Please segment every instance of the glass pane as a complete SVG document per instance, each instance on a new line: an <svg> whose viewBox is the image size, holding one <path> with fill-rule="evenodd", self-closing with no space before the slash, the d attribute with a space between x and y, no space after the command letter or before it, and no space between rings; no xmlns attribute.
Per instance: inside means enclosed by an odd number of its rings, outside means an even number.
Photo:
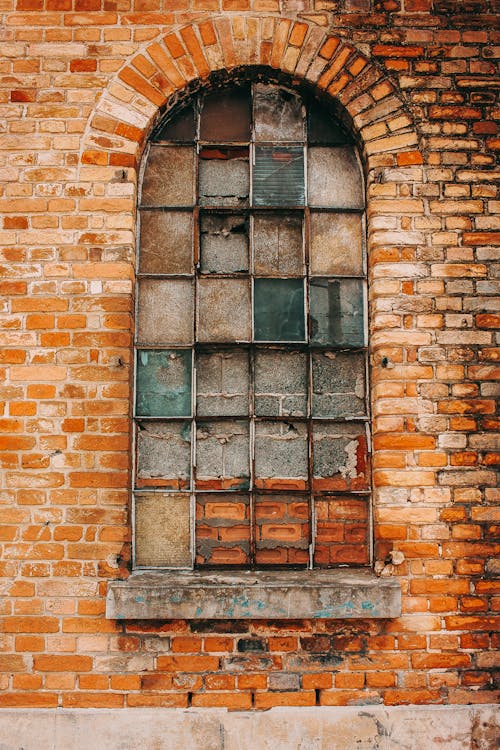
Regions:
<svg viewBox="0 0 500 750"><path fill-rule="evenodd" d="M176 280L142 279L139 284L139 292L137 334L138 340L144 344L156 345L164 343L183 344L190 344L193 340L193 286L190 280L174 279Z"/></svg>
<svg viewBox="0 0 500 750"><path fill-rule="evenodd" d="M308 550L310 538L309 507L307 499L302 495L276 494L278 495L258 495L255 500L255 521L256 563L263 565L296 564L308 565Z"/></svg>
<svg viewBox="0 0 500 750"><path fill-rule="evenodd" d="M249 92L247 88L233 88L228 91L216 91L205 96L203 102L200 123L200 140L220 143L231 142L246 142L250 141L251 123L251 112Z"/></svg>
<svg viewBox="0 0 500 750"><path fill-rule="evenodd" d="M348 565L365 565L369 564L368 523L368 498L342 497L327 497L315 498L316 526L316 534L314 558L314 564L320 567L326 567L343 564Z"/></svg>
<svg viewBox="0 0 500 750"><path fill-rule="evenodd" d="M336 208L364 208L363 182L354 147L339 147L333 148L311 147L308 152L308 201L310 206L324 206Z"/></svg>
<svg viewBox="0 0 500 750"><path fill-rule="evenodd" d="M310 282L310 330L312 343L323 345L333 344L341 346L356 348L364 345L364 292L363 281L359 279L315 279Z"/></svg>
<svg viewBox="0 0 500 750"><path fill-rule="evenodd" d="M174 489L185 489L189 488L191 472L191 422L155 422L142 421L137 424L137 487L168 487Z"/></svg>
<svg viewBox="0 0 500 750"><path fill-rule="evenodd" d="M232 494L207 494L197 494L196 505L196 564L200 566L209 565L249 565L250 519L250 505L248 495Z"/></svg>
<svg viewBox="0 0 500 750"><path fill-rule="evenodd" d="M197 427L196 444L196 489L201 490L244 490L248 489L250 472L249 459L249 426L247 422L226 420L214 422L199 422Z"/></svg>
<svg viewBox="0 0 500 750"><path fill-rule="evenodd" d="M246 206L248 202L250 180L249 175L248 149L206 148L200 151L199 170L199 199L200 205L209 206Z"/></svg>
<svg viewBox="0 0 500 750"><path fill-rule="evenodd" d="M260 416L307 416L307 387L308 383L307 370L307 354L298 352L269 351L257 351L255 357L255 415Z"/></svg>
<svg viewBox="0 0 500 750"><path fill-rule="evenodd" d="M365 395L365 356L361 353L342 353L327 352L323 353L313 353L312 358L313 389L312 402L312 415L318 417L336 417L349 418L366 414Z"/></svg>
<svg viewBox="0 0 500 750"><path fill-rule="evenodd" d="M141 205L152 206L193 206L195 201L194 181L195 169L195 151L193 147L178 146L174 147L152 146L150 150L142 184Z"/></svg>
<svg viewBox="0 0 500 750"><path fill-rule="evenodd" d="M317 101L313 100L309 106L308 121L308 142L320 145L340 145L352 143L352 139L328 110Z"/></svg>
<svg viewBox="0 0 500 750"><path fill-rule="evenodd" d="M255 340L266 341L300 341L305 339L304 296L303 281L299 279L254 279L254 312Z"/></svg>
<svg viewBox="0 0 500 750"><path fill-rule="evenodd" d="M139 269L141 273L156 274L191 274L193 270L193 219L191 213L179 211L158 211L142 210L140 214L140 254Z"/></svg>
<svg viewBox="0 0 500 750"><path fill-rule="evenodd" d="M176 350L154 351L138 350L137 355L136 396L136 415L141 416L191 416L191 350Z"/></svg>
<svg viewBox="0 0 500 750"><path fill-rule="evenodd" d="M253 238L254 254L254 271L256 275L279 276L301 276L304 271L302 217L283 214L256 214L254 218Z"/></svg>
<svg viewBox="0 0 500 750"><path fill-rule="evenodd" d="M249 368L248 355L246 351L223 351L212 353L200 353L197 358L196 370L197 400L197 414L201 416L246 416L249 412Z"/></svg>
<svg viewBox="0 0 500 750"><path fill-rule="evenodd" d="M190 494L156 493L136 493L135 500L135 562L137 566L154 567L192 567L190 521Z"/></svg>
<svg viewBox="0 0 500 750"><path fill-rule="evenodd" d="M241 279L199 279L198 286L197 335L199 341L214 342L226 342L249 341L251 337L251 320L250 281Z"/></svg>
<svg viewBox="0 0 500 750"><path fill-rule="evenodd" d="M172 116L168 116L155 130L151 137L152 142L163 141L193 141L195 137L195 129L194 110L193 106L189 106L183 109L177 110Z"/></svg>
<svg viewBox="0 0 500 750"><path fill-rule="evenodd" d="M311 212L310 219L310 231L311 235L310 248L310 267L312 275L363 275L363 236L362 219L359 214L341 214L322 212Z"/></svg>
<svg viewBox="0 0 500 750"><path fill-rule="evenodd" d="M314 470L313 489L322 491L331 490L364 490L369 488L369 472L366 431L365 424L352 424L325 422L314 422L313 427L313 464Z"/></svg>
<svg viewBox="0 0 500 750"><path fill-rule="evenodd" d="M304 139L304 109L301 97L291 92L273 85L257 84L254 87L254 117L255 137L257 141L300 141Z"/></svg>
<svg viewBox="0 0 500 750"><path fill-rule="evenodd" d="M206 273L232 273L248 271L248 220L245 216L232 214L224 215L206 215L201 215L200 226L201 260L201 272Z"/></svg>
<svg viewBox="0 0 500 750"><path fill-rule="evenodd" d="M302 490L307 488L308 478L308 452L307 427L304 423L294 422L255 422L255 486L260 489L281 489Z"/></svg>
<svg viewBox="0 0 500 750"><path fill-rule="evenodd" d="M304 155L302 146L255 146L255 163L253 177L253 205L258 206L303 206L305 202L304 171Z"/></svg>

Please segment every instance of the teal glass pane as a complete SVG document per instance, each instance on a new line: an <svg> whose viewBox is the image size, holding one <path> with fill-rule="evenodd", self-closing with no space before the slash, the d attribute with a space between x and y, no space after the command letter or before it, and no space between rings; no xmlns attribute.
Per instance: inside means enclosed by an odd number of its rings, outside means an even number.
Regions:
<svg viewBox="0 0 500 750"><path fill-rule="evenodd" d="M136 405L136 416L160 416L164 417L181 416L191 416L191 352L187 350L167 350L163 351L145 350L138 350L137 355Z"/></svg>
<svg viewBox="0 0 500 750"><path fill-rule="evenodd" d="M258 206L301 206L305 204L304 161L303 146L256 146L255 153L255 162L253 176L253 205Z"/></svg>
<svg viewBox="0 0 500 750"><path fill-rule="evenodd" d="M364 324L364 292L363 281L359 279L336 279L321 278L310 280L310 335L312 344L327 345L335 345L353 348L361 347L365 345Z"/></svg>
<svg viewBox="0 0 500 750"><path fill-rule="evenodd" d="M255 279L254 288L254 333L256 341L303 341L305 337L304 296L303 280L299 279Z"/></svg>

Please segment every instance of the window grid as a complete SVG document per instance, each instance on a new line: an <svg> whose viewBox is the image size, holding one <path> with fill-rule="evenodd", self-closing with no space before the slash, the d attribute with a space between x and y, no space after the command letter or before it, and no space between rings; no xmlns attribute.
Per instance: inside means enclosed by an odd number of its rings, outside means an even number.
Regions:
<svg viewBox="0 0 500 750"><path fill-rule="evenodd" d="M303 206L272 206L254 205L253 190L253 171L255 155L255 128L251 140L242 144L249 147L249 198L247 207L235 207L212 205L199 206L199 158L194 160L195 205L149 207L141 202L140 209L156 212L193 212L193 231L192 242L193 264L189 273L150 273L139 270L139 284L148 279L158 280L191 279L193 298L193 344L180 344L176 341L151 344L138 337L136 343L139 358L141 351L191 350L191 410L189 415L146 416L134 412L137 423L148 421L171 424L189 421L191 425L190 455L191 461L189 487L183 488L191 494L190 528L192 559L194 564L195 554L196 501L198 497L218 496L230 493L233 498L249 496L249 560L244 563L245 568L256 564L256 529L255 509L258 497L289 496L292 490L271 486L258 486L255 455L256 433L259 424L305 424L307 432L307 480L303 488L293 488L293 496L306 498L308 505L309 538L302 566L313 566L316 520L314 459L315 455L314 432L322 424L352 424L368 422L366 356L365 365L364 414L347 419L340 416L313 416L314 383L313 378L313 359L316 354L326 352L325 346L311 341L309 296L311 291L311 278L323 278L311 276L309 253L311 240L311 209L316 213L346 214L350 213L363 216L363 208L308 207L306 194ZM199 488L198 469L197 428L206 422L226 424L238 421L247 421L249 426L249 485L246 491L223 488ZM248 399L248 415L197 415L197 372L200 355L211 352L245 351L248 355L250 377ZM286 415L263 416L256 413L255 375L257 358L262 351L301 352L305 354L307 370L306 414L294 416ZM242 344L233 341L199 342L198 322L200 298L200 281L229 279L250 280L250 336ZM255 341L255 283L259 278L277 280L302 279L304 312L306 324L303 341ZM291 214L302 216L302 272L301 276L255 275L255 219L257 215ZM201 269L201 222L204 216L240 215L249 221L248 240L249 265L247 271L228 273L204 273ZM320 498L351 495L363 497L369 495L369 487L319 490ZM364 340L358 348L329 344L328 351L366 352ZM198 152L206 146L223 149L235 147L234 143L216 144L212 141L198 142ZM165 494L179 492L180 487L162 487L147 487L148 492ZM347 275L334 274L335 280L350 279L364 279L364 273ZM307 140L304 146L304 185L307 192ZM197 133L200 125L200 97L197 108ZM363 286L363 305L366 309L366 290ZM178 140L162 147L179 146ZM259 142L258 146L276 144ZM136 489L143 490L138 481ZM365 264L363 247L363 269Z"/></svg>

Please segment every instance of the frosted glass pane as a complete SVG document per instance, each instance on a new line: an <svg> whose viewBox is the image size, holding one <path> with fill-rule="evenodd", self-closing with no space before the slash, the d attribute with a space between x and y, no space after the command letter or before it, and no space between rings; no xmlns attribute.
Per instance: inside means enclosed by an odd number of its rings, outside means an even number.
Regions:
<svg viewBox="0 0 500 750"><path fill-rule="evenodd" d="M196 381L197 389L197 414L201 416L247 416L249 411L249 370L248 353L244 351L229 351L225 350L218 352L207 352L198 354L196 367L197 375Z"/></svg>
<svg viewBox="0 0 500 750"><path fill-rule="evenodd" d="M138 567L171 567L188 568L192 566L190 523L190 495L183 493L143 493L135 494L135 562Z"/></svg>
<svg viewBox="0 0 500 750"><path fill-rule="evenodd" d="M174 146L170 147L158 146L152 146L149 153L142 185L141 200L141 205L160 206L193 206L195 201L194 181L195 171L195 152L194 147L186 146Z"/></svg>
<svg viewBox="0 0 500 750"><path fill-rule="evenodd" d="M320 352L312 354L313 393L312 398L312 415L318 417L340 417L345 418L366 415L365 358L364 353Z"/></svg>
<svg viewBox="0 0 500 750"><path fill-rule="evenodd" d="M232 273L248 271L248 219L241 215L221 215L205 214L200 219L201 267L202 273Z"/></svg>
<svg viewBox="0 0 500 750"><path fill-rule="evenodd" d="M364 208L363 182L360 169L357 161L354 148L346 146L332 148L312 147L308 149L308 201L310 206L321 206L337 208Z"/></svg>
<svg viewBox="0 0 500 750"><path fill-rule="evenodd" d="M322 212L310 212L310 268L313 275L325 276L332 275L363 275L363 240L362 217L357 214L342 214Z"/></svg>
<svg viewBox="0 0 500 750"><path fill-rule="evenodd" d="M299 279L255 279L254 286L254 314L255 340L262 341L300 341L305 339L304 296L303 281Z"/></svg>
<svg viewBox="0 0 500 750"><path fill-rule="evenodd" d="M138 350L137 355L136 394L136 415L141 416L191 416L191 352L187 350L174 350L156 351Z"/></svg>
<svg viewBox="0 0 500 750"><path fill-rule="evenodd" d="M304 159L302 146L275 147L267 146L256 146L253 179L253 205L258 206L303 206L305 202L304 173Z"/></svg>
<svg viewBox="0 0 500 750"><path fill-rule="evenodd" d="M138 487L152 486L167 487L174 489L188 489L191 473L191 422L178 422L142 421L137 424L137 478L136 483Z"/></svg>
<svg viewBox="0 0 500 750"><path fill-rule="evenodd" d="M224 489L243 490L248 489L250 472L249 447L249 422L224 420L215 422L199 422L197 426L196 441L196 490L217 490Z"/></svg>
<svg viewBox="0 0 500 750"><path fill-rule="evenodd" d="M189 274L193 272L193 218L191 213L179 211L160 211L142 210L140 216L140 256L139 269L141 273L156 274Z"/></svg>
<svg viewBox="0 0 500 750"><path fill-rule="evenodd" d="M369 475L368 452L365 424L352 424L325 422L313 422L313 489L322 491L333 490L364 490L369 488Z"/></svg>
<svg viewBox="0 0 500 750"><path fill-rule="evenodd" d="M220 143L233 142L246 142L250 140L251 120L251 112L249 91L245 88L234 88L227 91L217 91L207 94L203 100L200 122L200 140Z"/></svg>
<svg viewBox="0 0 500 750"><path fill-rule="evenodd" d="M255 412L257 416L307 416L307 392L308 382L306 354L301 352L285 352L273 350L256 351L255 358Z"/></svg>
<svg viewBox="0 0 500 750"><path fill-rule="evenodd" d="M209 206L244 206L248 205L249 187L249 172L248 149L219 149L207 148L200 151L199 170L199 199L200 205Z"/></svg>
<svg viewBox="0 0 500 750"><path fill-rule="evenodd" d="M272 85L256 84L254 88L254 117L255 137L256 141L301 141L304 137L304 109L301 98L296 94Z"/></svg>
<svg viewBox="0 0 500 750"><path fill-rule="evenodd" d="M174 279L167 280L161 279L141 279L139 286L139 294L137 332L138 340L143 344L155 345L164 343L179 344L190 344L193 340L193 285L190 280Z"/></svg>
<svg viewBox="0 0 500 750"><path fill-rule="evenodd" d="M212 342L226 342L249 341L251 337L251 322L250 281L243 279L200 279L198 285L198 296L197 333L199 341Z"/></svg>
<svg viewBox="0 0 500 750"><path fill-rule="evenodd" d="M363 281L359 279L315 279L310 282L310 295L311 341L316 344L325 345L332 344L355 348L363 346L365 341L364 330L364 292Z"/></svg>
<svg viewBox="0 0 500 750"><path fill-rule="evenodd" d="M301 276L304 271L302 217L285 214L256 214L254 218L253 240L254 250L254 271L256 275L277 276Z"/></svg>

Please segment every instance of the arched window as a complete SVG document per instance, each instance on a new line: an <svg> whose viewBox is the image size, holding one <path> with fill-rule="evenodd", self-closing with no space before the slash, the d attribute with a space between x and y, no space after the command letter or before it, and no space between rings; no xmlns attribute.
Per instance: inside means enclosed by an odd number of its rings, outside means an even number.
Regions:
<svg viewBox="0 0 500 750"><path fill-rule="evenodd" d="M369 444L367 398L364 185L355 145L340 123L314 99L276 85L255 83L200 94L166 115L150 137L139 195L140 232L137 291L134 504L135 568L180 568L220 566L261 567L271 566L324 567L369 564Z"/></svg>

